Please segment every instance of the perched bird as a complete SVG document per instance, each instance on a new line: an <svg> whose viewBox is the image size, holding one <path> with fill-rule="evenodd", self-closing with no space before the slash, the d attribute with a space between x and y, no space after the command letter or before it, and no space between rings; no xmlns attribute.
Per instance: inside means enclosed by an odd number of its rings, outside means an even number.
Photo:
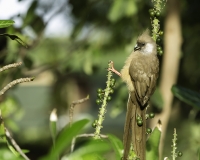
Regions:
<svg viewBox="0 0 200 160"><path fill-rule="evenodd" d="M146 144L146 108L151 95L152 95L155 90L157 78L158 78L159 66L159 62L157 56L157 46L154 40L150 37L148 29L138 38L136 46L135 45L134 50L127 59L123 68L121 71L121 77L124 82L126 82L129 92L130 92L127 107L127 111L125 124L124 131L123 141L124 149L124 154L123 159L125 160L127 159L131 144L132 143L135 152L137 156L141 160L145 160ZM142 120L142 125L137 123L138 118Z"/></svg>
<svg viewBox="0 0 200 160"><path fill-rule="evenodd" d="M127 85L129 92L129 96L127 106L127 111L125 123L123 139L124 151L123 160L127 160L127 158L132 144L135 153L140 160L146 160L145 154L146 150L146 109L148 105L148 101L155 90L157 78L158 78L159 66L159 61L157 57L157 46L155 42L151 37L147 29L142 35L138 37L137 42L134 48L134 50L127 59L124 66L121 71L121 73L117 72L112 66L111 70L119 75L122 79Z"/></svg>

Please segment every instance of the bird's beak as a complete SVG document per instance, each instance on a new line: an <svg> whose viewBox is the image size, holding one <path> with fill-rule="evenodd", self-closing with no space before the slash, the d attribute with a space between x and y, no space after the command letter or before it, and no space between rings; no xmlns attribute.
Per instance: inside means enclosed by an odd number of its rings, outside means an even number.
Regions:
<svg viewBox="0 0 200 160"><path fill-rule="evenodd" d="M137 43L134 48L134 51L140 50L141 49L140 45L139 47Z"/></svg>

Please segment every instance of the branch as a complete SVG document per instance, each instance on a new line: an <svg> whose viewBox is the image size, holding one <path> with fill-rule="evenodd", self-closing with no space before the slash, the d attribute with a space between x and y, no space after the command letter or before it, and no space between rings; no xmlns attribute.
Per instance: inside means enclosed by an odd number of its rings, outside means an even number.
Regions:
<svg viewBox="0 0 200 160"><path fill-rule="evenodd" d="M11 135L7 129L6 126L5 128L3 124L4 133L8 139L9 139L11 143L21 156L26 160L30 160L23 152L19 146L16 142L11 136ZM0 124L1 126L4 122L3 121L3 119L1 115L1 109L0 111ZM9 143L6 139L8 146L9 144Z"/></svg>
<svg viewBox="0 0 200 160"><path fill-rule="evenodd" d="M23 152L19 146L16 142L11 136L8 130L6 129L8 128L3 128L5 129L5 133L8 139L9 137L10 141L14 147L22 157L26 160L30 160Z"/></svg>
<svg viewBox="0 0 200 160"><path fill-rule="evenodd" d="M1 68L0 67L0 72L5 71L3 70L7 70L11 68L15 68L21 65L23 63L21 62L17 62L19 63L15 63L4 66Z"/></svg>
<svg viewBox="0 0 200 160"><path fill-rule="evenodd" d="M9 89L15 85L20 83L33 81L35 79L32 77L30 78L23 78L17 79L13 81L8 84L1 90L0 91L0 97L2 95Z"/></svg>
<svg viewBox="0 0 200 160"><path fill-rule="evenodd" d="M74 107L78 104L80 104L88 100L89 98L89 94L88 96L82 99L74 101L72 103L70 106L69 114L70 120L70 126L71 126L73 119L73 115Z"/></svg>
<svg viewBox="0 0 200 160"><path fill-rule="evenodd" d="M76 139L79 138L86 137L86 138L90 137L94 137L96 135L92 133L90 134L82 134L78 135L72 139L71 148L71 154L74 150L74 148L76 141ZM109 138L107 137L109 136L105 135L100 134L100 137L103 138Z"/></svg>

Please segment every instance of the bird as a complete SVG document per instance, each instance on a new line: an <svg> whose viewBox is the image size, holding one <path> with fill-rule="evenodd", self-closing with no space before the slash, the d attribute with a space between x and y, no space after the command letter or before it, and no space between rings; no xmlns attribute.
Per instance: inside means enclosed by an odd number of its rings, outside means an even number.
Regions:
<svg viewBox="0 0 200 160"><path fill-rule="evenodd" d="M114 69L113 64L110 70L121 76L122 80L126 83L128 88L129 94L127 105L127 112L125 122L123 139L124 151L122 160L127 160L130 149L132 147L136 155L140 160L146 160L145 154L146 150L146 111L151 96L155 90L159 72L159 61L157 55L157 47L156 42L152 39L150 35L150 31L147 29L138 37L137 42L132 53L128 57L123 67L120 72L120 73ZM139 124L138 125L138 120L141 120Z"/></svg>
<svg viewBox="0 0 200 160"><path fill-rule="evenodd" d="M127 111L124 130L123 142L124 148L124 152L123 159L126 160L128 156L130 149L132 143L133 148L136 155L141 160L145 160L146 144L146 109L148 105L148 102L152 94L154 93L158 76L159 68L159 61L157 57L157 46L155 41L151 38L149 30L146 30L142 35L138 37L137 42L134 48L134 50L127 59L124 66L121 71L121 76L122 80L126 83L129 91L129 95L127 107ZM143 122L142 126L136 123L139 117Z"/></svg>

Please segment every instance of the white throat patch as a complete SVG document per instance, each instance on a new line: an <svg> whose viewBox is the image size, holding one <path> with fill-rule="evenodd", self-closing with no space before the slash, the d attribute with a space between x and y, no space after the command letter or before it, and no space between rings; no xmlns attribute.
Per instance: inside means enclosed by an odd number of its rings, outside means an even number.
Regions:
<svg viewBox="0 0 200 160"><path fill-rule="evenodd" d="M147 54L151 54L153 52L154 48L153 44L150 43L146 43L145 48L143 50L144 53Z"/></svg>

